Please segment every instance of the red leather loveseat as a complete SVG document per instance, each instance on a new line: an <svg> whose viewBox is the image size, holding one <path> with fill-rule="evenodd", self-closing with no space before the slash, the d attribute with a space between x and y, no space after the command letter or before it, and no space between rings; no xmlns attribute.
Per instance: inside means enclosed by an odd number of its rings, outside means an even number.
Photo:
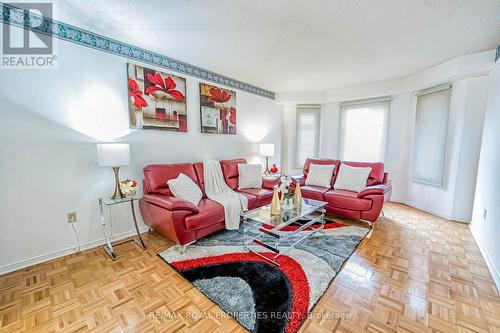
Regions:
<svg viewBox="0 0 500 333"><path fill-rule="evenodd" d="M382 210L384 202L389 200L392 192L392 187L388 177L388 173L384 172L384 163L351 162L329 159L307 159L304 166L303 175L296 177L292 177L296 183L300 183L302 196L306 198L324 201L328 203L325 207L327 212L349 218L365 220L371 222L375 222L378 218ZM372 168L367 181L366 188L359 192L355 192L339 189L335 189L335 183L337 175L342 163L355 167L368 167ZM331 165L335 165L330 187L310 186L304 184L311 164Z"/></svg>
<svg viewBox="0 0 500 333"><path fill-rule="evenodd" d="M165 237L180 245L185 245L210 234L225 228L223 206L218 203L207 198L204 191L204 180L203 163L158 164L149 165L144 168L143 190L144 194L139 203L141 214L146 225L152 228ZM223 174L227 184L234 190L245 195L248 200L248 208L251 209L271 203L274 186L279 179L275 178L263 178L263 189L246 189L238 190L238 163L247 163L244 159L220 161ZM192 179L202 189L203 197L197 206L187 201L174 197L168 187L167 181L178 177L181 172Z"/></svg>

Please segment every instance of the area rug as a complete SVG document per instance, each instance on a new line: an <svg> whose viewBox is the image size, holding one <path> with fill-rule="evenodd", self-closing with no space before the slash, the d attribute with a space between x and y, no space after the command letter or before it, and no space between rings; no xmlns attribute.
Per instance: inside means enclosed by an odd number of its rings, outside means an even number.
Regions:
<svg viewBox="0 0 500 333"><path fill-rule="evenodd" d="M246 251L243 246L243 230L225 230L200 240L188 247L185 253L181 254L175 245L158 255L162 258L227 313L235 318L240 324L251 332L281 332L292 333L297 332L305 319L341 268L345 260L353 253L357 246L366 235L370 229L354 226L349 226L328 221L323 231L300 243L293 249L274 259L280 266L275 265L253 253ZM256 245L250 247L264 256L271 258L276 254ZM286 228L280 232L292 232L294 228Z"/></svg>

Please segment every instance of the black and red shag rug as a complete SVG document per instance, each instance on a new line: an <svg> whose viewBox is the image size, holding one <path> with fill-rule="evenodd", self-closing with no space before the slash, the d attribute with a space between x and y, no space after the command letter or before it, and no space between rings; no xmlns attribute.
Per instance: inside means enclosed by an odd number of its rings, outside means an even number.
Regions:
<svg viewBox="0 0 500 333"><path fill-rule="evenodd" d="M301 325L340 269L345 260L353 253L357 246L366 235L370 229L354 226L349 226L339 223L327 222L324 231L298 244L295 248L276 258L277 266L243 248L243 230L229 231L225 230L198 241L188 247L185 253L181 254L175 246L159 254L163 259L200 290L204 294L251 332L281 332L292 333L297 332ZM269 258L273 258L275 254L257 245L252 249ZM286 227L281 232L294 232L294 227Z"/></svg>

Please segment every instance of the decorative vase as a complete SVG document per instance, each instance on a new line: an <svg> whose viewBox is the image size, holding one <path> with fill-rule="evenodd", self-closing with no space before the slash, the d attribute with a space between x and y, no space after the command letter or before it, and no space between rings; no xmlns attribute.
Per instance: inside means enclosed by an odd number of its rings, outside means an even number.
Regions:
<svg viewBox="0 0 500 333"><path fill-rule="evenodd" d="M283 209L288 210L293 209L294 207L293 198L291 197L286 197L283 201Z"/></svg>
<svg viewBox="0 0 500 333"><path fill-rule="evenodd" d="M272 174L276 174L278 171L278 169L276 165L277 164L273 164L272 169L271 167L270 171Z"/></svg>
<svg viewBox="0 0 500 333"><path fill-rule="evenodd" d="M301 188L299 183L297 183L295 189L294 198L293 196L294 206L297 208L301 207L302 203L302 201Z"/></svg>
<svg viewBox="0 0 500 333"><path fill-rule="evenodd" d="M278 189L276 186L273 191L273 195L271 205L271 215L280 215L281 213L281 209L280 202L278 194Z"/></svg>

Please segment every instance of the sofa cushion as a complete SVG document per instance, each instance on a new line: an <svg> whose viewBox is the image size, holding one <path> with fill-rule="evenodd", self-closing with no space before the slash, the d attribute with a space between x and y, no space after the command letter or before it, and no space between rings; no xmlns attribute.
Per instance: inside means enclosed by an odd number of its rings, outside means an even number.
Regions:
<svg viewBox="0 0 500 333"><path fill-rule="evenodd" d="M262 188L262 166L259 164L238 164L238 189L258 188Z"/></svg>
<svg viewBox="0 0 500 333"><path fill-rule="evenodd" d="M155 164L146 166L143 171L145 177L144 182L145 190L149 193L159 193L167 195L172 195L168 187L167 181L178 177L181 172L190 178L198 185L198 180L192 164L188 163L180 163L178 164Z"/></svg>
<svg viewBox="0 0 500 333"><path fill-rule="evenodd" d="M310 166L311 164L322 165L335 165L334 174L336 174L336 170L337 170L340 164L340 160L326 159L312 158L308 158L305 163L304 165L303 174L307 176L309 172Z"/></svg>
<svg viewBox="0 0 500 333"><path fill-rule="evenodd" d="M328 202L329 207L330 206L336 207L348 210L358 210L356 211L370 210L372 204L371 200L358 198L356 192L344 190L337 190L335 189L327 191L324 195L324 199Z"/></svg>
<svg viewBox="0 0 500 333"><path fill-rule="evenodd" d="M193 180L182 173L175 179L170 179L167 183L171 192L174 196L174 197L182 199L192 203L197 206L203 195L202 194L201 190L197 184Z"/></svg>
<svg viewBox="0 0 500 333"><path fill-rule="evenodd" d="M262 189L243 189L238 191L238 192L251 194L252 195L256 197L257 201L257 205L258 207L269 204L271 202L273 194L273 190L261 188Z"/></svg>
<svg viewBox="0 0 500 333"><path fill-rule="evenodd" d="M257 197L251 194L239 191L235 191L238 193L243 195L247 198L248 204L248 210L251 210L258 207L258 202Z"/></svg>
<svg viewBox="0 0 500 333"><path fill-rule="evenodd" d="M316 200L323 201L323 196L330 188L325 187L315 186L306 185L301 187L301 193L304 198L306 198Z"/></svg>
<svg viewBox="0 0 500 333"><path fill-rule="evenodd" d="M202 228L221 222L225 220L224 209L222 205L216 202L206 198L205 198L200 201L198 205L199 213L186 216L185 221L185 225L186 229L191 230Z"/></svg>
<svg viewBox="0 0 500 333"><path fill-rule="evenodd" d="M238 188L238 164L245 164L248 162L244 159L235 159L231 160L221 160L220 163L223 175L226 182L229 187L234 190Z"/></svg>
<svg viewBox="0 0 500 333"><path fill-rule="evenodd" d="M335 165L321 165L312 163L314 164L310 164L309 172L305 181L305 185L325 187L331 188L332 181Z"/></svg>
<svg viewBox="0 0 500 333"><path fill-rule="evenodd" d="M339 166L341 162L340 160L329 159L309 158L305 162L304 166L303 173L307 179L311 163L312 164L319 165L333 165L335 166L332 177L332 183L331 181L332 185L334 181L338 171Z"/></svg>
<svg viewBox="0 0 500 333"><path fill-rule="evenodd" d="M375 185L380 184L383 182L384 178L384 164L380 162L353 162L345 161L347 162L342 162L342 163L352 167L369 167L372 169L368 177L367 184L367 186Z"/></svg>
<svg viewBox="0 0 500 333"><path fill-rule="evenodd" d="M342 163L338 172L335 182L334 188L337 189L347 190L356 192L360 192L366 187L369 175L372 169L369 167L355 167L347 165Z"/></svg>

